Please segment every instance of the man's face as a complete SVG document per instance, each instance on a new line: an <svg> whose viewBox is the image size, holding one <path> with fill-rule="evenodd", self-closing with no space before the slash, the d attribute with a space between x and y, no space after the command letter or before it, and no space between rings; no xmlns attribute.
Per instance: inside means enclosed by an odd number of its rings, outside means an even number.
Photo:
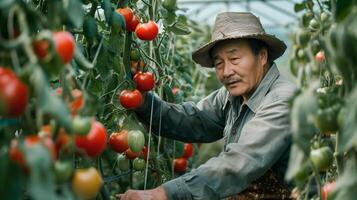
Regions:
<svg viewBox="0 0 357 200"><path fill-rule="evenodd" d="M213 62L215 67L218 78L223 84L232 96L243 96L245 102L247 100L257 87L264 76L267 70L265 66L267 62L267 52L264 48L258 55L254 55L247 41L245 40L227 40L215 46L212 51Z"/></svg>

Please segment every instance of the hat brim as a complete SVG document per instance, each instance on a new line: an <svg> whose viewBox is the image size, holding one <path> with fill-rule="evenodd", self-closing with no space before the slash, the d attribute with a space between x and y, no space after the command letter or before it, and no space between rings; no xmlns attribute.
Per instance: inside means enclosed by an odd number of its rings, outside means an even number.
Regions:
<svg viewBox="0 0 357 200"><path fill-rule="evenodd" d="M213 41L210 42L206 44L197 50L192 54L192 59L197 63L204 67L208 67L209 68L213 67L213 61L210 54L211 49L218 43L222 41L233 39L243 39L247 38L256 39L263 41L267 44L269 49L268 49L271 59L274 60L278 58L283 55L287 47L284 42L272 35L268 34L254 34L256 35L251 35L231 37L227 37Z"/></svg>

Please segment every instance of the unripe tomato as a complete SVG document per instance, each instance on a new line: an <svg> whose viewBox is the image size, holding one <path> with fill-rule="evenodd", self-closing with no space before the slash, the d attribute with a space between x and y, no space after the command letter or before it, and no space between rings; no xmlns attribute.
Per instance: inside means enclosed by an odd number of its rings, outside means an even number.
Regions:
<svg viewBox="0 0 357 200"><path fill-rule="evenodd" d="M327 200L331 192L335 189L336 183L337 182L330 182L332 183L327 183L322 187L321 192L322 200Z"/></svg>
<svg viewBox="0 0 357 200"><path fill-rule="evenodd" d="M123 154L119 154L117 158L117 162L118 166L121 171L127 171L129 169L130 165L130 160Z"/></svg>
<svg viewBox="0 0 357 200"><path fill-rule="evenodd" d="M188 143L185 143L184 146L184 152L182 157L187 158L185 159L189 159L193 154L194 149L192 144Z"/></svg>
<svg viewBox="0 0 357 200"><path fill-rule="evenodd" d="M141 154L139 153L135 153L132 151L131 150L129 147L125 152L126 157L131 160L135 159L136 158Z"/></svg>
<svg viewBox="0 0 357 200"><path fill-rule="evenodd" d="M330 19L330 14L327 13L327 12L323 12L320 14L320 18L322 22L324 22L328 21L329 17Z"/></svg>
<svg viewBox="0 0 357 200"><path fill-rule="evenodd" d="M91 127L91 119L89 117L85 117L75 116L72 122L72 126L73 130L74 133L80 135L85 135L90 131Z"/></svg>
<svg viewBox="0 0 357 200"><path fill-rule="evenodd" d="M144 159L139 158L135 158L133 162L133 169L139 171L141 171L145 169L145 167L146 163Z"/></svg>
<svg viewBox="0 0 357 200"><path fill-rule="evenodd" d="M49 46L50 46L48 41L46 40L36 40L38 41L34 41L32 44L33 49L38 58L41 60L45 59L48 54Z"/></svg>
<svg viewBox="0 0 357 200"><path fill-rule="evenodd" d="M310 158L314 166L320 171L324 171L330 167L333 162L334 156L333 158L333 153L330 148L325 146L321 148L313 150L310 153Z"/></svg>
<svg viewBox="0 0 357 200"><path fill-rule="evenodd" d="M104 126L99 122L93 120L91 129L89 133L85 136L75 135L75 144L77 148L84 151L87 155L91 157L95 157L101 154L104 150L106 146L107 140L106 130Z"/></svg>
<svg viewBox="0 0 357 200"><path fill-rule="evenodd" d="M153 40L157 37L159 30L159 28L157 24L153 21L149 21L149 22L141 24L139 24L136 28L135 32L137 37L142 40L148 41Z"/></svg>
<svg viewBox="0 0 357 200"><path fill-rule="evenodd" d="M125 19L126 26L131 23L132 19L134 16L133 10L131 8L127 7L123 8L119 8L115 11L124 17ZM127 29L128 31L128 28Z"/></svg>
<svg viewBox="0 0 357 200"><path fill-rule="evenodd" d="M62 162L58 161L56 161L54 165L54 171L57 183L63 183L67 182L70 178L72 174L73 170L72 165L70 162L66 161Z"/></svg>
<svg viewBox="0 0 357 200"><path fill-rule="evenodd" d="M130 130L128 134L128 140L129 148L130 148L132 152L136 153L140 153L144 147L145 141L145 137L143 133L141 131L137 130Z"/></svg>
<svg viewBox="0 0 357 200"><path fill-rule="evenodd" d="M127 90L123 90L120 95L119 98L119 100L122 106L127 109L135 109L139 107L141 105L142 101L142 96L139 90L135 90L131 91Z"/></svg>
<svg viewBox="0 0 357 200"><path fill-rule="evenodd" d="M321 62L325 61L325 56L324 51L319 51L315 56L315 60L320 63L323 63Z"/></svg>
<svg viewBox="0 0 357 200"><path fill-rule="evenodd" d="M137 27L140 22L140 18L136 15L134 15L131 20L127 23L126 24L126 28L128 31L135 32L136 27Z"/></svg>
<svg viewBox="0 0 357 200"><path fill-rule="evenodd" d="M130 60L134 61L138 61L140 58L140 53L138 49L132 49L130 53Z"/></svg>
<svg viewBox="0 0 357 200"><path fill-rule="evenodd" d="M53 37L57 54L58 54L64 64L69 63L73 57L75 46L75 42L73 37L71 33L65 31L61 31L59 32L55 32L53 35Z"/></svg>
<svg viewBox="0 0 357 200"><path fill-rule="evenodd" d="M152 90L154 86L154 82L155 83L153 74L150 72L139 72L137 73L136 73L133 79L136 84L137 89L142 92L144 92Z"/></svg>
<svg viewBox="0 0 357 200"><path fill-rule="evenodd" d="M318 29L320 25L318 21L316 19L312 19L309 23L309 28L312 30L317 30Z"/></svg>
<svg viewBox="0 0 357 200"><path fill-rule="evenodd" d="M308 43L310 39L310 35L309 35L308 31L307 31L303 29L301 30L299 30L296 35L296 39L297 43L301 46L306 46Z"/></svg>
<svg viewBox="0 0 357 200"><path fill-rule="evenodd" d="M188 164L187 159L185 158L176 158L176 160L175 158L173 162L174 166L174 171L177 173L181 173L186 171Z"/></svg>
<svg viewBox="0 0 357 200"><path fill-rule="evenodd" d="M84 169L76 169L72 180L72 188L74 192L79 198L84 199L91 199L96 197L103 183L102 177L101 176L95 168L91 167L92 168Z"/></svg>
<svg viewBox="0 0 357 200"><path fill-rule="evenodd" d="M123 130L118 133L119 132L115 132L111 134L109 140L109 144L114 151L118 153L122 153L126 151L129 147L128 142L128 132L127 130Z"/></svg>
<svg viewBox="0 0 357 200"><path fill-rule="evenodd" d="M25 110L28 100L29 96L27 87L21 80L17 78L16 74L10 69L0 67L0 116L11 117L17 117L21 115Z"/></svg>
<svg viewBox="0 0 357 200"><path fill-rule="evenodd" d="M177 6L177 0L164 0L162 4L163 7L168 10L171 11L175 10Z"/></svg>

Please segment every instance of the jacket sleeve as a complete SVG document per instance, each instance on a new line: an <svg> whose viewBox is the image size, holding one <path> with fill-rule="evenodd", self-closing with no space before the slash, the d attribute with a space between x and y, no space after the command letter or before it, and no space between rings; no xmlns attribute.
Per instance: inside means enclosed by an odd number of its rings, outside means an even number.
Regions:
<svg viewBox="0 0 357 200"><path fill-rule="evenodd" d="M291 138L289 122L289 117L288 100L284 98L271 102L266 102L257 112L254 117L243 126L240 137L237 143L229 143L225 151L218 156L211 159L204 164L188 173L180 177L167 182L163 185L170 199L180 199L184 200L195 199L219 199L233 195L242 191L253 181L266 173L279 158L289 147L291 142Z"/></svg>
<svg viewBox="0 0 357 200"><path fill-rule="evenodd" d="M152 125L154 132L158 133L160 122L160 116L161 118L161 136L186 142L211 142L219 139L223 137L223 132L225 121L223 110L225 99L224 89L221 88L200 101L196 105L191 102L187 102L180 104L167 103L161 100L158 96L151 92L146 94L145 101L142 106L135 111L137 114L140 120L148 124L150 123L151 111L151 107L153 107L152 113Z"/></svg>

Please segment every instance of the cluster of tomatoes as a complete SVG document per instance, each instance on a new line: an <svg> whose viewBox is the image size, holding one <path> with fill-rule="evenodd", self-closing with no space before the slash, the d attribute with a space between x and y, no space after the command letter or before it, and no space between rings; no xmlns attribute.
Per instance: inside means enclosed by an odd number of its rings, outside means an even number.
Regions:
<svg viewBox="0 0 357 200"><path fill-rule="evenodd" d="M131 32L135 32L136 36L140 39L145 41L149 41L153 40L157 37L159 30L159 28L155 21L151 21L151 20L146 23L140 23L140 18L135 14L131 8L127 7L123 8L121 8L117 9L117 12L122 15L125 19L126 26L126 30Z"/></svg>
<svg viewBox="0 0 357 200"><path fill-rule="evenodd" d="M184 146L183 152L182 156L173 160L174 170L177 173L182 173L186 171L188 164L188 159L193 156L194 150L193 145L189 143L185 143Z"/></svg>
<svg viewBox="0 0 357 200"><path fill-rule="evenodd" d="M113 151L119 153L117 161L118 166L121 171L125 171L129 169L130 165L130 160L133 160L133 169L140 171L144 170L148 154L148 149L145 143L145 138L144 134L140 131L136 130L127 131L126 129L121 131L112 133L109 138L109 144Z"/></svg>

